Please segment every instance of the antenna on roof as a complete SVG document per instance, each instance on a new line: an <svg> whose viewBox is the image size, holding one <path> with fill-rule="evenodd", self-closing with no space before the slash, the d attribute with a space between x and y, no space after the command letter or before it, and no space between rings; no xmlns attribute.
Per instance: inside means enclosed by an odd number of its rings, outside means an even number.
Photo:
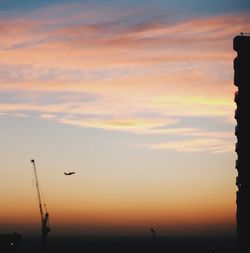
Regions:
<svg viewBox="0 0 250 253"><path fill-rule="evenodd" d="M249 33L246 33L240 32L241 37L242 36L246 35L250 35L250 31Z"/></svg>

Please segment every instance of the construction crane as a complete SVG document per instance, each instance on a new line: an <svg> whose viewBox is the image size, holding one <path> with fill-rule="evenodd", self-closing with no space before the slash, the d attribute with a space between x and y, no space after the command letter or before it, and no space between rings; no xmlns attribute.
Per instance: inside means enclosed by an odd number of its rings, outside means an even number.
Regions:
<svg viewBox="0 0 250 253"><path fill-rule="evenodd" d="M33 160L32 158L31 162L33 165L34 173L35 177L35 181L37 192L38 201L40 214L41 218L41 223L42 225L41 232L42 248L46 249L46 242L49 231L50 233L49 220L49 212L48 214L46 207L46 205L43 201L43 206L42 203L41 195L39 187L37 171L34 158ZM44 206L44 211L43 209Z"/></svg>

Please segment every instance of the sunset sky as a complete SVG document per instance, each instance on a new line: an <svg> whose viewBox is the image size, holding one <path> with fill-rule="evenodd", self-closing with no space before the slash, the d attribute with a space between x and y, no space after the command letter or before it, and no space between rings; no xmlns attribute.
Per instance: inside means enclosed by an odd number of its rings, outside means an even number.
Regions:
<svg viewBox="0 0 250 253"><path fill-rule="evenodd" d="M236 54L232 48L232 38L242 32L249 32L250 22L250 3L246 0L212 0L208 1L194 0L129 0L125 1L111 0L74 1L58 0L0 0L0 150L1 154L0 165L0 232L40 233L40 220L31 159L35 159L38 171L41 189L47 205L53 234L149 235L149 227L155 226L159 235L233 234L235 230L235 162L234 109L233 60ZM76 171L76 176L64 176L63 171Z"/></svg>

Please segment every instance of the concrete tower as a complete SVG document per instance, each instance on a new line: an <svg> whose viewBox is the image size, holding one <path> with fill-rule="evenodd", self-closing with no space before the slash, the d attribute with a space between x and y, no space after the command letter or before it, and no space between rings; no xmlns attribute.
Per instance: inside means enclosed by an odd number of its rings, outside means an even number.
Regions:
<svg viewBox="0 0 250 253"><path fill-rule="evenodd" d="M235 134L237 138L236 150L238 157L236 161L236 168L238 172L238 175L236 179L236 184L238 188L236 197L237 209L236 220L237 218L237 238L240 253L250 253L250 36L242 34L239 36L235 36L233 43L233 49L237 52L237 56L234 60L234 85L238 87L238 90L235 94L235 101L237 108L235 112L235 118L237 122L235 130Z"/></svg>

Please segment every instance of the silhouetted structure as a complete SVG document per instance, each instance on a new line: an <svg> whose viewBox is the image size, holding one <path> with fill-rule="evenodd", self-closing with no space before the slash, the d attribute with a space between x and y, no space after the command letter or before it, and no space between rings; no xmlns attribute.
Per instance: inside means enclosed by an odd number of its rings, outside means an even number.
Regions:
<svg viewBox="0 0 250 253"><path fill-rule="evenodd" d="M237 52L237 56L234 60L234 84L238 87L238 91L235 94L235 100L237 107L235 114L235 118L237 122L235 133L237 140L235 152L236 150L238 157L236 161L236 168L238 171L238 175L236 179L236 184L238 188L237 195L237 212L236 216L237 220L237 238L240 253L250 253L250 167L250 125L249 121L250 111L249 107L250 97L250 36L246 36L242 32L240 36L235 36L233 43L233 49Z"/></svg>
<svg viewBox="0 0 250 253"><path fill-rule="evenodd" d="M46 252L47 241L48 233L50 232L49 221L49 213L47 212L45 203L42 204L41 196L38 181L37 171L36 169L35 160L33 159L32 158L31 162L33 165L33 166L35 177L37 192L39 208L41 219L42 228L41 229L41 250L42 252ZM44 215L43 204L45 209L45 213Z"/></svg>
<svg viewBox="0 0 250 253"><path fill-rule="evenodd" d="M158 245L157 240L156 231L154 227L153 226L150 230L152 234L153 238L152 252L158 252Z"/></svg>
<svg viewBox="0 0 250 253"><path fill-rule="evenodd" d="M156 240L156 233L155 228L152 227L150 230L152 233L154 240Z"/></svg>
<svg viewBox="0 0 250 253"><path fill-rule="evenodd" d="M21 234L15 233L11 234L0 234L0 252L9 253L15 253L19 252L21 240Z"/></svg>

